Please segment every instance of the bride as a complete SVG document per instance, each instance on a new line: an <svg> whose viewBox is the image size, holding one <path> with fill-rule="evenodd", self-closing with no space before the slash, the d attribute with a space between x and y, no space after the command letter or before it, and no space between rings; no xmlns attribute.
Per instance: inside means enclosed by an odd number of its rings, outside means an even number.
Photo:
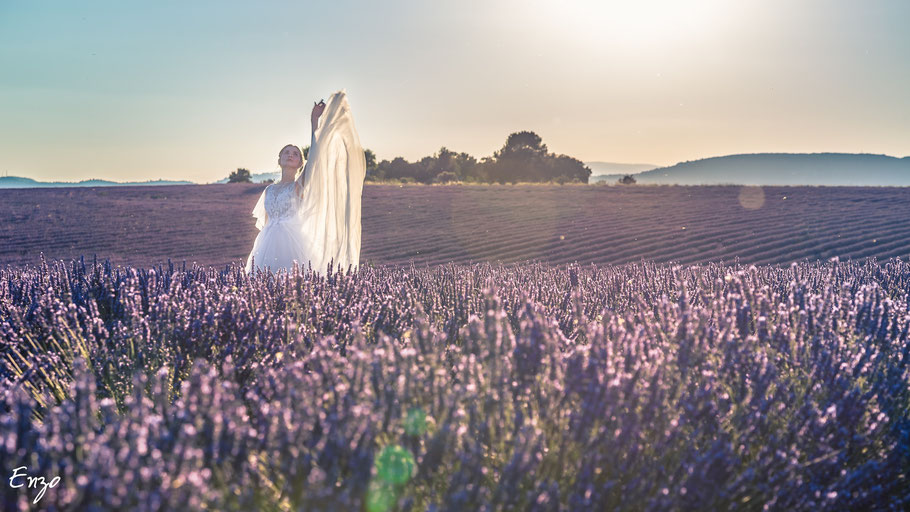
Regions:
<svg viewBox="0 0 910 512"><path fill-rule="evenodd" d="M259 231L247 260L246 271L292 269L295 263L305 268L309 265L314 271L325 272L330 262L341 271L358 267L361 241L361 198L365 172L365 158L351 114L345 91L341 90L313 107L311 118L312 126L311 144L305 166L300 148L290 143L279 152L281 180L266 187L252 211Z"/></svg>

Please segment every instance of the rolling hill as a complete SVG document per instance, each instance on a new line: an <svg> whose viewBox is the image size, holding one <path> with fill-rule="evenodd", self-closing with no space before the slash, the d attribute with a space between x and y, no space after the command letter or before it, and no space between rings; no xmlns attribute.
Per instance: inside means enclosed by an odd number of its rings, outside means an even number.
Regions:
<svg viewBox="0 0 910 512"><path fill-rule="evenodd" d="M616 176L613 181L626 174L635 174L654 169L659 166L651 164L635 164L608 162L603 162L595 161L583 163L593 172L589 182L603 181L600 178L608 178Z"/></svg>
<svg viewBox="0 0 910 512"><path fill-rule="evenodd" d="M276 181L280 181L281 177L281 171L274 171L276 172L271 172L255 173L251 174L252 183L262 183L268 180ZM214 182L220 184L224 184L228 183L228 178L224 178Z"/></svg>
<svg viewBox="0 0 910 512"><path fill-rule="evenodd" d="M910 157L899 158L885 155L834 153L760 153L723 156L684 162L635 174L636 181L641 184L713 185L726 184L772 186L776 185L843 186L910 186ZM615 182L622 174L595 177L602 181Z"/></svg>
<svg viewBox="0 0 910 512"><path fill-rule="evenodd" d="M0 178L0 189L5 188L45 188L68 187L99 187L122 186L150 186L173 185L182 185L193 184L189 181L156 180L140 182L116 182L112 181L95 179L76 182L45 182L39 181L29 178L14 176L5 176Z"/></svg>

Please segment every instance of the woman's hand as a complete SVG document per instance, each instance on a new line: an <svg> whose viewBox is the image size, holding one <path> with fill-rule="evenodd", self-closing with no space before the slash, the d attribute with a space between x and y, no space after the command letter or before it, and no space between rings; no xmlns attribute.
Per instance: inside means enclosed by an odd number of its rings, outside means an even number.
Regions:
<svg viewBox="0 0 910 512"><path fill-rule="evenodd" d="M314 101L314 105L311 116L311 121L313 130L314 132L318 124L318 120L321 115L326 107L324 100L319 101L321 102L315 103Z"/></svg>

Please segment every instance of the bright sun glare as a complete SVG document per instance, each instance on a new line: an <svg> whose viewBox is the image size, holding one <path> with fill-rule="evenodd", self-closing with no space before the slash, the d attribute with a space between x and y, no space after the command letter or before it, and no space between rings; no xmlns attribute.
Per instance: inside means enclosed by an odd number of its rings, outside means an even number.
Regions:
<svg viewBox="0 0 910 512"><path fill-rule="evenodd" d="M564 2L541 0L538 4L548 23L555 24L567 32L592 42L609 43L636 46L658 46L672 43L685 38L696 38L708 35L715 27L731 18L735 11L736 3L719 0L702 0L695 2L668 0L607 1L603 0L571 0Z"/></svg>

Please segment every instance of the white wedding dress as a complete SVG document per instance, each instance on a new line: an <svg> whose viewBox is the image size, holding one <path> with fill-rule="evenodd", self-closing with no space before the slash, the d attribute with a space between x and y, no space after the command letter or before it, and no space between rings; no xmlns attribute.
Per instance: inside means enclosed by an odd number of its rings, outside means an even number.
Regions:
<svg viewBox="0 0 910 512"><path fill-rule="evenodd" d="M303 169L294 182L269 184L263 192L252 212L259 231L247 260L246 271L250 273L256 269L276 271L282 269L291 270L295 263L304 269L310 266L316 272L325 273L331 261L335 269L347 270L350 265L354 270L359 264L361 233L361 200L365 171L365 157L352 118L345 91L341 90L333 94L329 99L313 135L307 161ZM296 185L302 181L302 194L298 194Z"/></svg>

